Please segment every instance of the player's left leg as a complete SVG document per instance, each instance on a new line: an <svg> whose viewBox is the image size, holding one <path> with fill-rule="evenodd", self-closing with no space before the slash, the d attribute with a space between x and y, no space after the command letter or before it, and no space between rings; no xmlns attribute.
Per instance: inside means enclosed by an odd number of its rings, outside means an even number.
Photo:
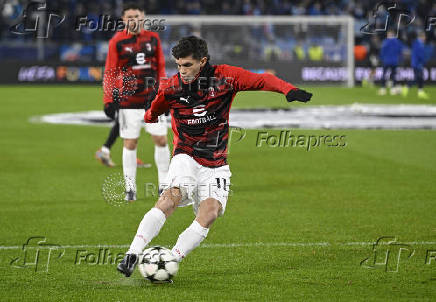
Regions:
<svg viewBox="0 0 436 302"><path fill-rule="evenodd" d="M196 217L192 224L183 232L180 235L175 245L171 251L177 258L179 262L185 257L203 241L207 237L210 227L219 216L223 215L225 210L229 193L231 172L228 165L217 168L211 168L201 167L199 174L199 180L197 192L199 203L195 202L193 206Z"/></svg>
<svg viewBox="0 0 436 302"><path fill-rule="evenodd" d="M117 270L127 277L131 275L139 261L141 253L151 240L158 235L166 220L174 211L177 207L182 199L182 194L179 188L172 187L165 190L156 203L154 207L145 214L138 227L137 232L132 242L128 251L123 259L117 267Z"/></svg>
<svg viewBox="0 0 436 302"><path fill-rule="evenodd" d="M172 253L176 256L178 261L180 261L184 258L194 249L199 246L202 241L206 238L210 227L213 223L218 217L222 209L221 203L217 200L213 198L208 198L200 203L196 217L192 224L184 231L180 234L177 241L175 245L172 249Z"/></svg>

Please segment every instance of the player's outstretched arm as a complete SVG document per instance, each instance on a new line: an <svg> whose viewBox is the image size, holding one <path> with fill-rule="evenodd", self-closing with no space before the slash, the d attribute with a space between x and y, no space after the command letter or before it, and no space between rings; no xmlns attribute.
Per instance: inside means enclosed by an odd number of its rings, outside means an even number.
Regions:
<svg viewBox="0 0 436 302"><path fill-rule="evenodd" d="M266 73L262 74L259 74L251 72L242 68L226 65L221 65L221 67L229 79L235 91L259 90L276 92L284 94L288 102L296 101L305 102L310 101L312 94L296 87L290 83L282 80L274 75Z"/></svg>

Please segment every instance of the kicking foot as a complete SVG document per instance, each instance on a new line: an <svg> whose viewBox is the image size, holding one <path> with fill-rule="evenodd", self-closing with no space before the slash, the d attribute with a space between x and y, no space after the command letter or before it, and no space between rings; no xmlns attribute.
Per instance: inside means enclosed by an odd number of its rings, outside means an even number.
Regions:
<svg viewBox="0 0 436 302"><path fill-rule="evenodd" d="M130 277L133 272L135 268L138 263L138 259L139 257L135 254L126 254L122 261L118 264L117 269L120 273L124 274L126 277Z"/></svg>

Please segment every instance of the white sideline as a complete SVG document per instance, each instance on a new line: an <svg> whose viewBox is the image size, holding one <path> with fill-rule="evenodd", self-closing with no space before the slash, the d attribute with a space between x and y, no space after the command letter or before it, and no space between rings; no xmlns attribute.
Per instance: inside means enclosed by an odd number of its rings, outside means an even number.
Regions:
<svg viewBox="0 0 436 302"><path fill-rule="evenodd" d="M340 243L318 242L281 242L273 243L256 242L252 243L231 243L227 244L221 243L205 243L199 246L201 248L221 248L244 247L273 247L277 246L300 247L323 246L344 246L367 245L372 245L376 242L348 242ZM124 245L108 245L103 244L99 245L60 245L59 247L66 249L91 248L127 248L131 245L126 244ZM399 244L418 245L436 245L436 241L424 241L402 242L398 241ZM24 247L22 246L0 246L0 250L14 250L21 249ZM43 249L50 248L50 247L39 246L38 248ZM26 248L36 248L36 246L29 246ZM386 244L388 243L382 242L378 244Z"/></svg>

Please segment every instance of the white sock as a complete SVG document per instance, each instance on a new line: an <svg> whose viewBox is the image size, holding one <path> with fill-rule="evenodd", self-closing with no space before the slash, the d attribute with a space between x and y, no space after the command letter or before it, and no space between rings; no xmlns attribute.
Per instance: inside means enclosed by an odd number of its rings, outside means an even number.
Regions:
<svg viewBox="0 0 436 302"><path fill-rule="evenodd" d="M183 232L179 235L176 245L172 248L172 252L176 257L179 262L184 258L204 240L207 236L209 229L202 227L195 219L192 224Z"/></svg>
<svg viewBox="0 0 436 302"><path fill-rule="evenodd" d="M110 154L110 149L105 146L102 146L101 149L102 152L108 155Z"/></svg>
<svg viewBox="0 0 436 302"><path fill-rule="evenodd" d="M137 150L130 150L124 147L123 148L123 173L125 180L126 187L126 191L132 190L136 193L136 174L137 164L136 160L137 154Z"/></svg>
<svg viewBox="0 0 436 302"><path fill-rule="evenodd" d="M157 208L152 208L145 214L142 220L139 225L137 232L133 240L127 253L141 254L144 249L151 240L157 235L164 224L166 220L165 214L161 210Z"/></svg>
<svg viewBox="0 0 436 302"><path fill-rule="evenodd" d="M155 145L155 150L154 155L156 166L157 166L158 174L159 187L160 187L164 184L165 184L168 173L170 161L170 152L168 146L168 145L162 147Z"/></svg>

